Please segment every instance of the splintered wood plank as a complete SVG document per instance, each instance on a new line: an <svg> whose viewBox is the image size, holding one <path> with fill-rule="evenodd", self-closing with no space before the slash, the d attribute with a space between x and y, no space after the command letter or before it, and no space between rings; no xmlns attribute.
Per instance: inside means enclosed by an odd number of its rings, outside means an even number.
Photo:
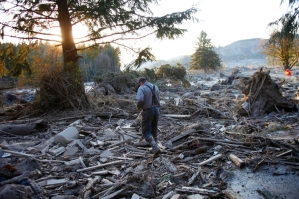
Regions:
<svg viewBox="0 0 299 199"><path fill-rule="evenodd" d="M192 133L196 132L196 130L194 129L190 129L188 130L182 134L178 136L171 138L169 141L172 143L183 138L184 137L185 137L191 134Z"/></svg>
<svg viewBox="0 0 299 199"><path fill-rule="evenodd" d="M185 118L189 118L192 116L188 115L184 115L170 114L163 114L162 116L174 118L180 118L178 119Z"/></svg>

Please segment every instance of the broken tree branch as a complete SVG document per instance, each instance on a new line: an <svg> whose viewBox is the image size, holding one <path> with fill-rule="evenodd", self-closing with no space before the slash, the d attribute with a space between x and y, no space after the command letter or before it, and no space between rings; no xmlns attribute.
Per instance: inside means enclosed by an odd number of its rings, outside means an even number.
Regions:
<svg viewBox="0 0 299 199"><path fill-rule="evenodd" d="M193 174L193 175L188 181L187 185L189 185L189 186L193 183L195 179L199 174L201 170L201 168L199 165L197 172Z"/></svg>
<svg viewBox="0 0 299 199"><path fill-rule="evenodd" d="M94 166L81 169L78 169L77 172L89 171L92 170L104 167L109 166L116 164L119 164L125 162L124 160L120 160L112 162L111 162L104 164L102 164Z"/></svg>
<svg viewBox="0 0 299 199"><path fill-rule="evenodd" d="M240 168L244 168L245 166L245 162L235 155L234 154L230 154L229 157L234 163L234 164Z"/></svg>
<svg viewBox="0 0 299 199"><path fill-rule="evenodd" d="M201 166L209 163L222 157L222 154L218 154L218 155L212 157L200 163L196 163L200 166Z"/></svg>
<svg viewBox="0 0 299 199"><path fill-rule="evenodd" d="M90 190L93 189L94 189L93 186L100 181L100 177L98 176L97 176L93 179L89 180L88 184L84 187L80 193L80 197L85 199L86 198L90 198L90 194L91 194Z"/></svg>

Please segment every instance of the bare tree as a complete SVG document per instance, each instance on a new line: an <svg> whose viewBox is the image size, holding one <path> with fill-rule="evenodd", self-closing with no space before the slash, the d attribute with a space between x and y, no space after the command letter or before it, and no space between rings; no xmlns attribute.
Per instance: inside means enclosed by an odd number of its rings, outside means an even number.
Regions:
<svg viewBox="0 0 299 199"><path fill-rule="evenodd" d="M299 41L297 33L298 27L298 23L296 19L297 17L297 11L286 14L278 20L269 24L271 27L275 26L276 27L269 39L263 46L264 49L263 52L267 56L276 58L283 70L292 69L294 65L298 62L299 56Z"/></svg>

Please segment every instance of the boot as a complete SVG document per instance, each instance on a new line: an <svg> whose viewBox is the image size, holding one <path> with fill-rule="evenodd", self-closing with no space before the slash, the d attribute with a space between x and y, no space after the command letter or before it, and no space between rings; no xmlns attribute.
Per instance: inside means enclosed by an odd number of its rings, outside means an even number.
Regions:
<svg viewBox="0 0 299 199"><path fill-rule="evenodd" d="M157 144L152 136L151 136L145 140L152 146L152 147L154 151L153 159L154 157L154 159L158 157L158 156L161 152L161 151Z"/></svg>
<svg viewBox="0 0 299 199"><path fill-rule="evenodd" d="M162 146L161 143L159 143L158 137L153 137L156 143L159 148Z"/></svg>

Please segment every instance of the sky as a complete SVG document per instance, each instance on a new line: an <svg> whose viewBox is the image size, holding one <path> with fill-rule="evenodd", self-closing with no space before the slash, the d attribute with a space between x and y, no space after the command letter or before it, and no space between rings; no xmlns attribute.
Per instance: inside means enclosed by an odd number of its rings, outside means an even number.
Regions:
<svg viewBox="0 0 299 199"><path fill-rule="evenodd" d="M165 60L182 55L189 55L193 54L196 48L196 44L201 31L205 31L215 47L224 46L228 45L236 41L245 39L258 38L268 39L272 29L269 29L268 24L278 19L288 11L288 5L285 3L281 5L281 0L185 0L181 1L175 0L161 0L158 5L152 8L154 15L162 15L173 12L186 10L194 4L196 4L199 10L194 17L198 18L199 22L188 21L183 27L189 31L177 40L158 40L152 37L146 38L141 42L144 47L150 46L157 60L163 59ZM121 61L126 62L132 58L124 53Z"/></svg>

